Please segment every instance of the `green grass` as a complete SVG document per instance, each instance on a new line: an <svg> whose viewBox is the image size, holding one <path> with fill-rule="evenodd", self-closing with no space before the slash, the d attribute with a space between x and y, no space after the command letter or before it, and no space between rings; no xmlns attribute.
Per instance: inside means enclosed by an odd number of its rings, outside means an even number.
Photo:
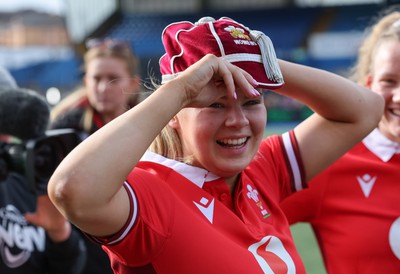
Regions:
<svg viewBox="0 0 400 274"><path fill-rule="evenodd" d="M318 246L316 239L311 227L308 223L299 223L291 226L292 234L298 251L302 259L306 269L307 274L325 274L327 273L324 267L323 262Z"/></svg>
<svg viewBox="0 0 400 274"><path fill-rule="evenodd" d="M306 269L307 274L325 274L327 273L324 267L323 262L315 236L310 225L306 223L299 223L291 226L292 234L298 251L302 259ZM297 123L271 123L267 125L265 136L273 134L280 134L294 127Z"/></svg>

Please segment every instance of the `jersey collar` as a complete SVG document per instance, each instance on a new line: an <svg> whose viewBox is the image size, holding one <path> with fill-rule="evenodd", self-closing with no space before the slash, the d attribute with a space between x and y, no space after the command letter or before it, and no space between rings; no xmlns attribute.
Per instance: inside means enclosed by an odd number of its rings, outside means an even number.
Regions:
<svg viewBox="0 0 400 274"><path fill-rule="evenodd" d="M202 188L205 182L213 181L220 178L220 177L204 169L186 164L182 162L167 158L154 152L146 151L141 160L142 161L154 162L163 165L172 169L180 174L201 188Z"/></svg>
<svg viewBox="0 0 400 274"><path fill-rule="evenodd" d="M387 162L392 158L394 154L399 154L400 152L400 143L397 143L390 140L381 133L378 128L376 128L366 137L362 141L365 146L378 157L382 160L382 161Z"/></svg>

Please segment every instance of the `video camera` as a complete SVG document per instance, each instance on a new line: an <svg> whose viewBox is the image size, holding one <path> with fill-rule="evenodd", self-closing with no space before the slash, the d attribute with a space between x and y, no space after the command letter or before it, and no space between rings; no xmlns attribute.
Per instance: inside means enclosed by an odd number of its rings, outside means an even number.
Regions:
<svg viewBox="0 0 400 274"><path fill-rule="evenodd" d="M0 142L0 183L7 178L10 172L18 173L26 178L29 190L37 194L41 194L46 193L48 181L57 167L67 154L82 141L79 135L74 129L57 129L46 131L44 136L20 143L8 143Z"/></svg>

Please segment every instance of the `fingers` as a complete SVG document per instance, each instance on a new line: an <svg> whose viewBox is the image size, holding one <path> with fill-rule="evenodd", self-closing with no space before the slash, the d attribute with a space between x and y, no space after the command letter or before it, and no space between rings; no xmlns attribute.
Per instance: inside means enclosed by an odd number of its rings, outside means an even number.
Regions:
<svg viewBox="0 0 400 274"><path fill-rule="evenodd" d="M236 99L237 97L236 90L239 89L248 97L256 97L261 94L254 88L258 86L258 84L251 75L242 69L221 58L217 58L218 60L218 69L213 73L215 73L214 77L218 76L222 78L227 90L228 95Z"/></svg>
<svg viewBox="0 0 400 274"><path fill-rule="evenodd" d="M242 69L234 65L229 63L230 66L234 67L233 76L234 74L234 82L237 90L239 87L245 95L246 96L250 98L260 96L260 92L259 91L255 89L258 85L257 81L248 73Z"/></svg>
<svg viewBox="0 0 400 274"><path fill-rule="evenodd" d="M39 222L40 224L40 221L38 221L38 218L36 213L26 213L24 216L27 222L28 221L30 223L35 224L33 225L38 225Z"/></svg>
<svg viewBox="0 0 400 274"><path fill-rule="evenodd" d="M63 215L57 210L46 195L42 195L37 198L37 207L35 212L26 213L24 216L27 221L35 225L44 227L46 230L52 227L56 227L64 223L65 219Z"/></svg>
<svg viewBox="0 0 400 274"><path fill-rule="evenodd" d="M182 105L186 107L202 107L207 106L222 95L213 91L210 87L216 87L223 92L230 98L237 99L237 91L239 90L247 97L252 98L260 96L260 94L255 88L258 84L249 73L234 65L220 57L216 57L215 55L208 54L184 71L184 72L175 79L182 82L179 86L183 87L185 95Z"/></svg>

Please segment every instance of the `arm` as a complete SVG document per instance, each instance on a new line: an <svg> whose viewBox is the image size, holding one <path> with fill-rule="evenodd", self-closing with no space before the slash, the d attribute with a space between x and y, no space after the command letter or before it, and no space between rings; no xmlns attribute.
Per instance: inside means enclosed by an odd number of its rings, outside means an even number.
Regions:
<svg viewBox="0 0 400 274"><path fill-rule="evenodd" d="M283 61L279 61L286 85L277 92L303 102L311 108L315 113L295 128L296 137L298 141L303 162L307 181L312 178L331 164L360 141L373 129L377 126L383 112L384 101L381 96L340 76L328 72Z"/></svg>
<svg viewBox="0 0 400 274"><path fill-rule="evenodd" d="M245 72L220 58L211 55L207 55L176 78L165 84L137 106L126 112L112 121L90 136L72 151L57 168L49 182L48 191L51 199L64 215L81 229L93 235L103 236L115 233L124 225L128 217L130 208L127 194L122 186L125 179L138 162L146 150L157 135L173 116L177 114L183 107L204 107L210 104L223 93L235 98L235 86L245 91L246 96L255 97L260 95L254 93L253 80L251 76ZM226 85L218 85L218 92L209 92L206 85L215 85L217 80L223 80Z"/></svg>

